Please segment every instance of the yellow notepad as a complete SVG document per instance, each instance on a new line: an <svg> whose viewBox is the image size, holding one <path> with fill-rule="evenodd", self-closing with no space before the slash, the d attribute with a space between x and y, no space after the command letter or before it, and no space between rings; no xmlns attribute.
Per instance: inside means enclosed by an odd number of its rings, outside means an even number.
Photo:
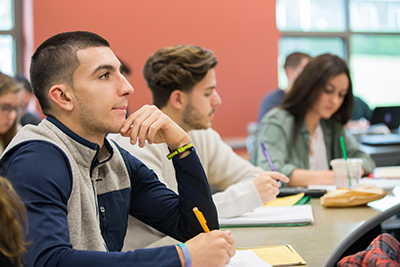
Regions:
<svg viewBox="0 0 400 267"><path fill-rule="evenodd" d="M297 253L291 245L287 244L287 245L272 246L260 247L248 248L244 248L254 252L259 258L273 266L297 265L305 265L306 263L304 259ZM241 248L237 250L242 250Z"/></svg>
<svg viewBox="0 0 400 267"><path fill-rule="evenodd" d="M298 202L304 195L304 193L300 193L295 195L289 196L276 198L275 200L265 203L264 206L272 207L273 206L292 206Z"/></svg>

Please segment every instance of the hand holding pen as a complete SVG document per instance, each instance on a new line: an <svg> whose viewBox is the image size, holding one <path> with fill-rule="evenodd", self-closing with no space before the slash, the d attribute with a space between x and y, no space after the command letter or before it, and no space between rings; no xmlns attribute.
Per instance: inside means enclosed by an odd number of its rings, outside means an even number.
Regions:
<svg viewBox="0 0 400 267"><path fill-rule="evenodd" d="M269 154L265 146L264 142L261 142L261 146L263 153L267 159L269 163L270 167L272 171L276 171L276 170L273 164Z"/></svg>
<svg viewBox="0 0 400 267"><path fill-rule="evenodd" d="M264 143L265 142L261 142L261 147L264 155L267 159L271 169L274 172L276 172L276 170L273 164L270 156L268 152ZM290 180L286 177L284 178L286 178L284 182L288 183L289 181ZM279 183L279 187L281 184L279 179L278 179L277 180Z"/></svg>
<svg viewBox="0 0 400 267"><path fill-rule="evenodd" d="M206 220L202 213L195 207L193 210L197 219L205 232L200 234L189 240L185 244L189 251L192 266L224 266L230 262L230 258L235 255L234 240L231 235L231 231L229 230L224 231L216 230L210 231L206 223Z"/></svg>
<svg viewBox="0 0 400 267"><path fill-rule="evenodd" d="M270 201L274 200L279 193L280 181L287 183L289 182L289 178L285 176L285 175L275 171L264 171L259 173L257 177L255 177L252 181L258 193L261 200L264 204ZM274 166L272 164L272 170L275 170ZM267 158L268 160L269 154Z"/></svg>

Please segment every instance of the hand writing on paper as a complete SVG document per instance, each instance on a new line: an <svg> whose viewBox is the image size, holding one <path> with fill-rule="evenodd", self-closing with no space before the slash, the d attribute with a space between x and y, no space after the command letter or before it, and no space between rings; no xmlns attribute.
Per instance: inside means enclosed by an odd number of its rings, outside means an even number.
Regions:
<svg viewBox="0 0 400 267"><path fill-rule="evenodd" d="M234 256L236 252L233 246L234 240L231 236L231 230L223 231L218 230L214 230L208 233L202 233L191 239L185 243L190 253L193 267L200 266L211 266L222 267L230 262L230 258Z"/></svg>
<svg viewBox="0 0 400 267"><path fill-rule="evenodd" d="M252 180L260 196L262 201L264 204L267 202L274 200L279 193L279 191L280 183L276 180L284 181L282 182L288 183L290 179L286 176L278 172L263 172L259 174L259 176Z"/></svg>

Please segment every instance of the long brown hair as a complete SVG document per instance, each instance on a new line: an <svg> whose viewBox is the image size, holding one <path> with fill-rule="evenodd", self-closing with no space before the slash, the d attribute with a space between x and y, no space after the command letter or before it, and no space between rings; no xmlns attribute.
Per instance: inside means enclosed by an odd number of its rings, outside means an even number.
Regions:
<svg viewBox="0 0 400 267"><path fill-rule="evenodd" d="M0 72L0 96L10 93L18 93L20 90L20 86L10 77ZM6 132L2 134L0 134L0 140L4 147L5 148L16 134L18 130L18 115L10 129ZM2 152L1 150L0 153Z"/></svg>
<svg viewBox="0 0 400 267"><path fill-rule="evenodd" d="M26 216L26 208L8 180L0 176L0 252L11 260L12 263L16 266L22 266L22 256L26 251L26 244L24 240L23 221Z"/></svg>
<svg viewBox="0 0 400 267"><path fill-rule="evenodd" d="M348 91L340 108L332 115L332 119L337 122L344 125L350 118L353 106L353 99L352 84L349 69L345 61L335 55L329 54L323 54L311 59L304 69L296 79L291 90L289 92L285 97L281 106L282 108L287 110L294 116L295 120L294 131L293 129L295 140L306 113L318 100L325 87L329 80L340 74L344 73L348 77L349 83Z"/></svg>

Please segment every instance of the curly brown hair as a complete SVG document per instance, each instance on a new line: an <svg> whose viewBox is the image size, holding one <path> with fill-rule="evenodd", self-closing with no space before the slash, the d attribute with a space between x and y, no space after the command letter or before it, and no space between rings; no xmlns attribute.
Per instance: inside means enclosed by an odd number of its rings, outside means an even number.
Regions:
<svg viewBox="0 0 400 267"><path fill-rule="evenodd" d="M24 239L23 219L26 218L26 210L23 203L8 180L0 176L0 252L11 260L12 263L16 266L23 266L22 261L22 257L27 249L27 244Z"/></svg>

